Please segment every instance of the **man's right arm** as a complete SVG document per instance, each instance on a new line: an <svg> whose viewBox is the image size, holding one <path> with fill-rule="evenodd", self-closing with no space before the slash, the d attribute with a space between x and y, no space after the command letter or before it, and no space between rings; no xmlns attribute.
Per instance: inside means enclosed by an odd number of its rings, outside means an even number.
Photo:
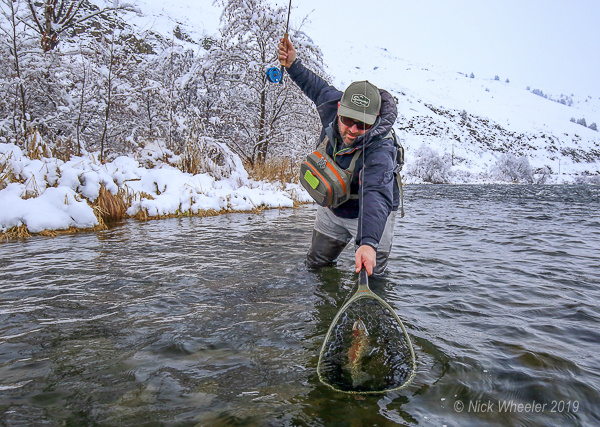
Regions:
<svg viewBox="0 0 600 427"><path fill-rule="evenodd" d="M288 73L292 79L309 98L318 106L334 98L341 99L341 92L336 89L327 82L312 71L304 66L299 59L297 59L296 51L288 37L279 44L278 55L281 64L285 66ZM285 40L287 42L286 46L282 45Z"/></svg>
<svg viewBox="0 0 600 427"><path fill-rule="evenodd" d="M291 78L309 98L318 106L327 101L326 96L328 92L334 91L338 91L331 86L323 79L317 75L311 70L305 67L302 63L300 59L296 59L292 65L286 69Z"/></svg>

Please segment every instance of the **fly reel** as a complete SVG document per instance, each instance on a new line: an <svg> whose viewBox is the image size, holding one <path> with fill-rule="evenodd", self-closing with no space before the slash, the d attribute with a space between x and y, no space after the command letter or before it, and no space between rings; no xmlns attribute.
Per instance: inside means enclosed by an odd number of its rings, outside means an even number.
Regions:
<svg viewBox="0 0 600 427"><path fill-rule="evenodd" d="M279 67L270 67L266 72L266 76L268 80L272 83L279 83L282 79L283 76L281 71Z"/></svg>

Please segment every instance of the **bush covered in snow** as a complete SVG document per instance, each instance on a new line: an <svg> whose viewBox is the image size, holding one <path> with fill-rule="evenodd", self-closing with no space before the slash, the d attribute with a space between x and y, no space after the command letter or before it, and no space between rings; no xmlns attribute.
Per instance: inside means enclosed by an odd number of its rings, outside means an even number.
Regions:
<svg viewBox="0 0 600 427"><path fill-rule="evenodd" d="M512 154L502 154L498 159L495 165L491 168L490 173L491 177L499 181L515 183L529 183L527 184L534 183L533 170L527 157L517 157Z"/></svg>
<svg viewBox="0 0 600 427"><path fill-rule="evenodd" d="M135 27L124 14L131 8L109 7L99 11L94 2L68 2L78 7L63 10L71 18L52 23L54 2L33 2L25 0L0 0L0 91L7 96L0 97L0 142L13 143L25 150L28 136L37 129L56 157L67 160L70 155L81 156L87 152L100 151L100 161L113 159L155 142L162 143L177 156L191 151L187 144L196 144L198 138L209 137L214 140L213 148L224 143L247 164L263 163L269 157L283 154L294 158L311 148L319 131L319 120L311 101L294 84L272 85L265 80L265 70L276 62L275 51L281 32L273 30L285 26L287 9L262 0L233 0L224 2L219 36L198 41L186 36L180 26L175 27L172 34L160 34L151 29ZM306 64L317 72L323 74L322 53L303 32L290 28L290 33ZM51 35L39 31L55 31L52 44L45 43Z"/></svg>
<svg viewBox="0 0 600 427"><path fill-rule="evenodd" d="M407 168L407 174L417 178L424 182L436 184L447 183L449 182L449 177L450 167L437 152L427 145L423 144L416 152Z"/></svg>

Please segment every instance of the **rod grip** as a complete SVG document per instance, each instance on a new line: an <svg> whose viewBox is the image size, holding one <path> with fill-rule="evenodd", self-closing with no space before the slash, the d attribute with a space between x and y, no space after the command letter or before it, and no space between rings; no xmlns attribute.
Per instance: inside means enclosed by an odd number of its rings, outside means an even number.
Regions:
<svg viewBox="0 0 600 427"><path fill-rule="evenodd" d="M289 34L286 31L285 35L284 33L283 44L286 49L286 53L287 51L287 43ZM278 83L283 84L283 79L285 66L282 64L280 68L281 74L281 79Z"/></svg>

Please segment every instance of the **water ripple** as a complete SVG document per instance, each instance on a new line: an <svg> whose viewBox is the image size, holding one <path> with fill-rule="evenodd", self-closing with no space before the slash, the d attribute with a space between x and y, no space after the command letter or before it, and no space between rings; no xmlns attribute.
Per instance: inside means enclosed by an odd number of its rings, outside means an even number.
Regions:
<svg viewBox="0 0 600 427"><path fill-rule="evenodd" d="M410 186L405 189L407 217L399 219L387 278L371 281L372 288L395 308L411 335L417 353L418 373L412 385L403 392L358 400L334 394L319 383L315 373L319 349L332 317L356 288L352 252L344 251L337 266L309 272L303 265L314 216L315 206L257 214L233 214L210 218L185 218L143 222L127 221L107 231L0 244L0 423L8 425L41 424L324 425L346 424L527 425L600 425L600 358L599 345L600 221L593 215L600 207L598 186ZM577 402L578 411L498 412L501 402L532 403ZM457 412L454 405L459 400L466 405L493 401L496 412L469 411Z"/></svg>

